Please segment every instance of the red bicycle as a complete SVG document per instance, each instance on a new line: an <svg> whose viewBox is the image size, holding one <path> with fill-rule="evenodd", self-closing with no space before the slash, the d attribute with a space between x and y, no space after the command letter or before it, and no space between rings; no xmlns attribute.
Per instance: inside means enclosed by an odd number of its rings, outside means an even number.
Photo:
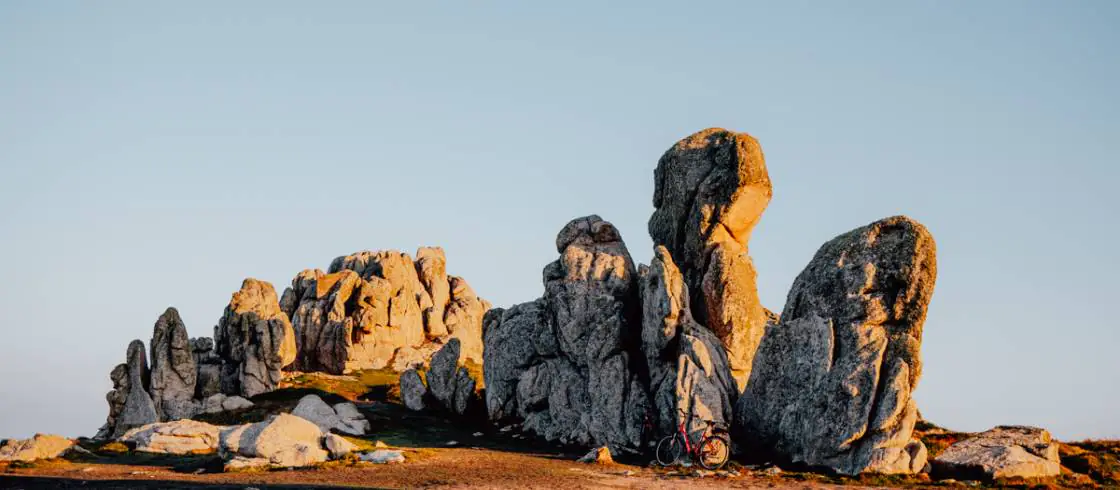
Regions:
<svg viewBox="0 0 1120 490"><path fill-rule="evenodd" d="M726 430L709 420L705 420L706 428L701 434L697 445L692 445L687 433L685 420L683 416L676 433L665 437L658 443L655 455L658 462L663 466L669 466L679 462L683 454L687 454L694 460L699 462L705 469L714 470L721 468L728 461L730 452L730 440ZM685 415L684 410L679 410L680 414Z"/></svg>

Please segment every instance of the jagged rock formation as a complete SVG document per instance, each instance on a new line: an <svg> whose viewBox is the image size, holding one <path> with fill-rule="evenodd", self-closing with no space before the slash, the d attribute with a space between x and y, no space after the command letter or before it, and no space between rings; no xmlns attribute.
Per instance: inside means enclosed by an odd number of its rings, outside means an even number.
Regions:
<svg viewBox="0 0 1120 490"><path fill-rule="evenodd" d="M665 246L682 272L689 289L692 311L698 322L706 326L720 338L727 350L733 376L741 391L749 377L754 355L766 325L767 313L759 301L755 279L756 273L747 248L749 237L772 196L771 184L760 145L752 136L713 127L696 133L678 142L662 156L655 170L654 212L647 225L654 244Z"/></svg>
<svg viewBox="0 0 1120 490"><path fill-rule="evenodd" d="M1040 428L1020 426L999 426L968 439L953 444L931 461L932 472L936 478L952 478L960 480L993 480L999 478L1033 478L1058 476L1061 471L1058 443L1053 441L1049 432Z"/></svg>
<svg viewBox="0 0 1120 490"><path fill-rule="evenodd" d="M281 311L275 291L270 283L250 278L244 281L240 290L234 294L215 330L214 340L221 363L220 383L222 393L250 397L273 390L282 378L281 369L292 363L296 357L295 333L287 316Z"/></svg>
<svg viewBox="0 0 1120 490"><path fill-rule="evenodd" d="M150 385L150 374L143 342L139 340L134 340L128 345L126 368L128 376L127 393L124 405L120 413L113 419L111 437L118 437L130 429L158 421L158 414L148 390Z"/></svg>
<svg viewBox="0 0 1120 490"><path fill-rule="evenodd" d="M729 427L733 417L732 406L737 390L723 345L715 334L694 320L690 311L689 293L682 275L665 247L657 246L650 266L640 266L639 279L643 307L642 346L649 367L650 393L656 416L656 427L659 434L671 434L683 421L691 432L705 430L705 421L713 421L723 427Z"/></svg>
<svg viewBox="0 0 1120 490"><path fill-rule="evenodd" d="M428 355L450 338L459 338L466 358L481 362L481 336L482 316L491 306L479 298L463 279L446 275L446 259L442 249L434 246L418 249L416 263L406 254L394 251L362 252L336 258L326 273L316 270L305 270L298 275L283 295L282 309L289 313L299 339L298 369L305 371L323 371L336 374L362 369L378 369L389 366L402 371L425 363Z"/></svg>
<svg viewBox="0 0 1120 490"><path fill-rule="evenodd" d="M474 379L468 369L460 364L461 352L459 339L452 338L432 357L430 367L426 373L427 387L414 368L402 373L400 380L401 397L406 407L416 411L423 410L427 405L424 399L429 399L446 410L458 415L465 415L479 400L478 396L479 380Z"/></svg>
<svg viewBox="0 0 1120 490"><path fill-rule="evenodd" d="M924 320L936 277L935 241L922 225L906 217L891 217L854 230L825 243L793 284L779 324L769 326L758 351L749 384L736 406L737 439L748 446L771 451L792 462L829 468L844 475L868 471L886 473L910 473L924 464L921 445L910 441L918 411L911 395L922 371L919 350Z"/></svg>
<svg viewBox="0 0 1120 490"><path fill-rule="evenodd" d="M513 417L523 419L523 428L549 440L584 445L609 445L620 450L637 448L640 444L642 423L649 404L641 368L635 369L642 358L637 346L640 329L636 275L633 262L616 228L596 215L572 220L557 235L556 246L562 257L544 268L545 297L504 310L496 309L487 314L484 341L486 400L491 420Z"/></svg>
<svg viewBox="0 0 1120 490"><path fill-rule="evenodd" d="M193 401L196 392L197 370L194 354L185 326L176 309L172 307L167 309L159 318L155 324L153 337L150 344L151 350L151 396L161 420L172 420L189 418L198 412L198 403Z"/></svg>

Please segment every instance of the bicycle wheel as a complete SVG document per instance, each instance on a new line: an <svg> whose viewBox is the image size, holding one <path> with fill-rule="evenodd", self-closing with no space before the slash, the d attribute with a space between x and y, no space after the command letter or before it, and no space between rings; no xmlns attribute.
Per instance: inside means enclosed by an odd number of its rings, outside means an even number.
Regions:
<svg viewBox="0 0 1120 490"><path fill-rule="evenodd" d="M728 461L730 452L730 444L726 435L720 434L715 434L704 439L699 448L699 457L701 465L706 469L711 470L716 470L722 467Z"/></svg>
<svg viewBox="0 0 1120 490"><path fill-rule="evenodd" d="M657 462L663 466L669 466L678 462L682 453L683 447L683 443L678 433L661 439L657 446L655 454Z"/></svg>

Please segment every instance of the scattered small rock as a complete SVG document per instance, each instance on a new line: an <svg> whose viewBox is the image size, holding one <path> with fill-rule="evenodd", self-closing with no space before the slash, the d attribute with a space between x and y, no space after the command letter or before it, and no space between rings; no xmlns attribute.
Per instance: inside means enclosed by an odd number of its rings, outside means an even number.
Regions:
<svg viewBox="0 0 1120 490"><path fill-rule="evenodd" d="M474 438L475 437L482 437L484 434L481 432L476 432L472 434Z"/></svg>
<svg viewBox="0 0 1120 490"><path fill-rule="evenodd" d="M357 446L344 438L335 434L327 433L323 438L323 445L327 450L331 459L336 460L356 450Z"/></svg>
<svg viewBox="0 0 1120 490"><path fill-rule="evenodd" d="M613 459L609 450L605 445L591 450L576 461L583 463L610 464L614 463Z"/></svg>
<svg viewBox="0 0 1120 490"><path fill-rule="evenodd" d="M405 462L405 458L402 452L398 450L379 449L371 452L362 453L358 458L362 461L379 464L397 463L401 463Z"/></svg>
<svg viewBox="0 0 1120 490"><path fill-rule="evenodd" d="M772 466L765 469L760 472L761 473L768 476L778 476L782 474L782 469L776 466Z"/></svg>
<svg viewBox="0 0 1120 490"><path fill-rule="evenodd" d="M460 443L458 441L452 440L447 442L446 443L445 445L449 447L458 446Z"/></svg>

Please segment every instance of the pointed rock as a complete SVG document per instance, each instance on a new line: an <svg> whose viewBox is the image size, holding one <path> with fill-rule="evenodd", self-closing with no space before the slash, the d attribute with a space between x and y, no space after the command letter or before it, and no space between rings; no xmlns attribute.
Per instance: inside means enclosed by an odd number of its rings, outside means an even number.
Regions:
<svg viewBox="0 0 1120 490"><path fill-rule="evenodd" d="M116 418L111 438L119 437L132 428L139 427L159 421L154 403L147 390L150 375L143 342L139 340L134 340L129 344L127 353L128 393L122 411Z"/></svg>
<svg viewBox="0 0 1120 490"><path fill-rule="evenodd" d="M196 391L197 371L194 355L186 328L176 308L169 308L157 319L151 344L151 393L157 412L162 420L174 420L192 417L197 411L197 404L192 402Z"/></svg>
<svg viewBox="0 0 1120 490"><path fill-rule="evenodd" d="M649 232L655 244L665 246L684 275L697 321L706 326L719 337L727 349L733 375L740 390L745 386L753 363L753 357L765 328L766 315L758 297L753 264L748 255L747 245L750 235L770 200L772 189L761 147L752 136L712 127L696 133L678 142L662 156L655 170L654 212L649 221Z"/></svg>

